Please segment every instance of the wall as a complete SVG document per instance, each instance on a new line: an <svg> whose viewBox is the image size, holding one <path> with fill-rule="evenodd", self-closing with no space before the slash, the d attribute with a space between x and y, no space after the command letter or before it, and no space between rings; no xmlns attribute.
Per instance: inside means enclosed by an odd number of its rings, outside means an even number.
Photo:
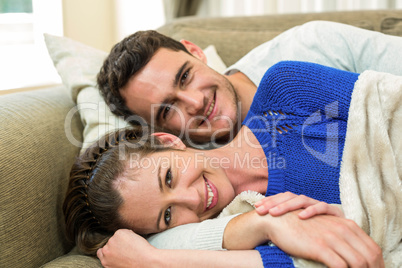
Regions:
<svg viewBox="0 0 402 268"><path fill-rule="evenodd" d="M115 1L111 0L63 0L63 16L64 34L65 36L88 45L105 51L109 51L115 40Z"/></svg>
<svg viewBox="0 0 402 268"><path fill-rule="evenodd" d="M110 50L112 46L126 36L139 30L155 29L165 23L162 0L63 0L63 11L64 35L75 40L96 48L106 51Z"/></svg>
<svg viewBox="0 0 402 268"><path fill-rule="evenodd" d="M337 11L367 10L390 9L402 9L402 0L250 0L204 0L198 15L205 17L228 16L239 16L256 15L273 14L296 13L316 12Z"/></svg>

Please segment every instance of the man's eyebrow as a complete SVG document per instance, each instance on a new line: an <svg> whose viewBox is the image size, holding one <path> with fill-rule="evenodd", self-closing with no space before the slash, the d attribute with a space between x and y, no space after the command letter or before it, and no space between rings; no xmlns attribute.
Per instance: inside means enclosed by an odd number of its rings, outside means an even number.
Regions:
<svg viewBox="0 0 402 268"><path fill-rule="evenodd" d="M158 175L157 173L159 188L161 193L163 193L162 181L161 176L161 166L159 166L158 171ZM163 211L160 211L158 217L156 224L156 228L159 233L161 231L160 228L159 224L163 213L161 212Z"/></svg>
<svg viewBox="0 0 402 268"><path fill-rule="evenodd" d="M186 61L178 70L175 76L175 78L173 82L173 88L176 88L178 85L183 72L188 65L190 61ZM161 121L161 115L165 107L169 101L169 99L165 99L161 104L158 109L156 116L156 122L160 123Z"/></svg>
<svg viewBox="0 0 402 268"><path fill-rule="evenodd" d="M173 85L173 87L177 87L181 77L184 70L187 66L189 63L189 61L186 61L178 70L175 77Z"/></svg>

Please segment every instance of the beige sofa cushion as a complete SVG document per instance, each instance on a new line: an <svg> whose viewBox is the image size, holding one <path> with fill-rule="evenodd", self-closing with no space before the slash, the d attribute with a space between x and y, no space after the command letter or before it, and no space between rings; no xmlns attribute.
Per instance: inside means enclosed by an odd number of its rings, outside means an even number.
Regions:
<svg viewBox="0 0 402 268"><path fill-rule="evenodd" d="M76 247L72 251L67 254L56 259L42 266L41 268L50 268L69 267L73 268L77 267L94 268L104 267L101 264L100 260L94 257L82 255L81 256Z"/></svg>
<svg viewBox="0 0 402 268"><path fill-rule="evenodd" d="M79 151L78 147L74 146L68 139L82 140L82 126L77 115L73 116L65 126L65 119L74 104L63 87L0 96L0 113L1 117L0 138L1 155L0 162L0 267L37 267L69 251L73 245L68 244L64 235L64 222L61 208L72 162Z"/></svg>

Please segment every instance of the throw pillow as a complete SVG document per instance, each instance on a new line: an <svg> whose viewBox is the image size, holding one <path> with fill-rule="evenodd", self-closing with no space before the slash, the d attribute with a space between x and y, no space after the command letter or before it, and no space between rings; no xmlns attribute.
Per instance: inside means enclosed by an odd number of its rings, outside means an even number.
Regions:
<svg viewBox="0 0 402 268"><path fill-rule="evenodd" d="M104 101L99 91L96 86L96 76L102 65L107 53L68 38L45 34L44 36L46 45L50 56L57 71L61 78L63 83L70 93L73 100L77 105L76 109L79 113L84 127L82 151L107 133L120 128L129 127L128 123L121 118L114 115ZM226 67L216 51L215 46L211 45L204 50L207 59L208 65L212 68L221 73L225 71Z"/></svg>

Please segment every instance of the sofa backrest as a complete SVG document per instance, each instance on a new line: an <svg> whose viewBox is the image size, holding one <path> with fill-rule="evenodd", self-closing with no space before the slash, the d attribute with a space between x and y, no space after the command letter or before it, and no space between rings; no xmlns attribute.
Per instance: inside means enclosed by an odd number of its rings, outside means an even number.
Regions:
<svg viewBox="0 0 402 268"><path fill-rule="evenodd" d="M230 66L256 46L273 38L284 31L295 26L314 20L322 20L333 21L348 24L370 30L377 31L393 35L402 36L402 10L385 10L383 11L362 11L340 12L315 13L303 14L287 14L251 17L200 18L192 17L182 18L159 28L158 31L172 37L177 40L186 39L193 42L203 48L209 45L215 45L218 53L226 65Z"/></svg>

